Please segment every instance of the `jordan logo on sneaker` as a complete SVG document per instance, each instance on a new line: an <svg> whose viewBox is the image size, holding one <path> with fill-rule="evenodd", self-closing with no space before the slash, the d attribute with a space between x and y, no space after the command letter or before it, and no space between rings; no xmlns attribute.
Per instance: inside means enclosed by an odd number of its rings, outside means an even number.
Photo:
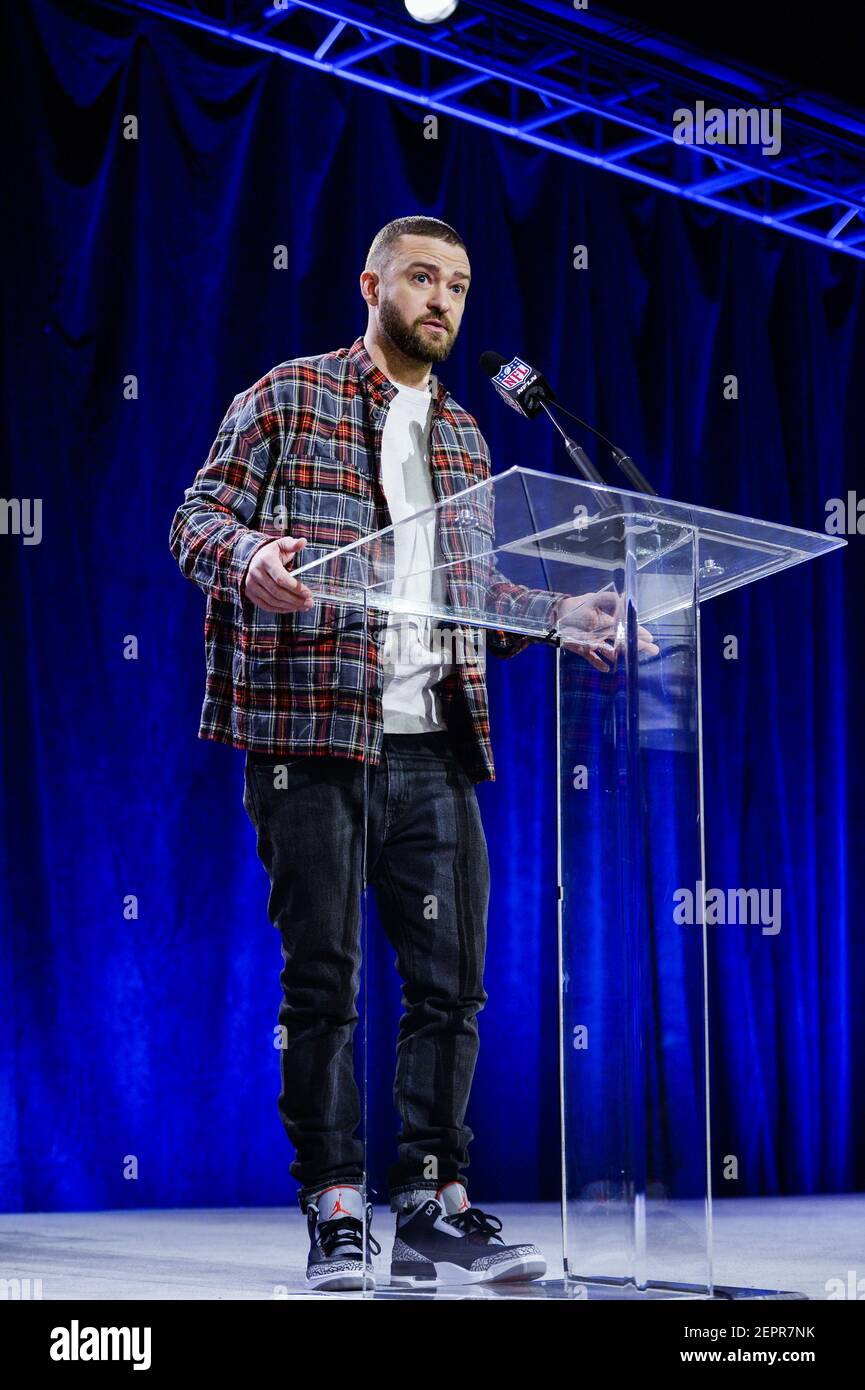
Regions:
<svg viewBox="0 0 865 1390"><path fill-rule="evenodd" d="M470 1205L468 1201L467 1193L463 1187L460 1203L455 1210L458 1211L468 1210ZM462 1184L456 1183L451 1184L447 1184L436 1193L436 1197L440 1199L447 1186L453 1185L460 1188Z"/></svg>

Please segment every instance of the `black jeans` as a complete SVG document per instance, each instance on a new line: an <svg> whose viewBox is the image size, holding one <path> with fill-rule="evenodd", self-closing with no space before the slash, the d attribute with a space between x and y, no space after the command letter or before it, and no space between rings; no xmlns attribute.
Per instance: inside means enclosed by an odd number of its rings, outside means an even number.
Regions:
<svg viewBox="0 0 865 1390"><path fill-rule="evenodd" d="M404 983L393 1098L401 1121L396 1161L387 1175L390 1196L415 1188L433 1190L454 1177L464 1182L472 1131L464 1120L479 1047L476 1015L488 1000L483 984L490 863L473 781L455 757L447 732L385 736L380 764L368 769L367 877ZM247 753L244 805L257 833L257 848L272 883L267 911L283 942L279 1113L297 1155L289 1170L301 1185L298 1197L303 1212L312 1196L334 1182L361 1184L364 1174L364 1145L358 1131L361 1115L352 1048L360 980L363 829L363 765L344 757L308 755L286 760Z"/></svg>

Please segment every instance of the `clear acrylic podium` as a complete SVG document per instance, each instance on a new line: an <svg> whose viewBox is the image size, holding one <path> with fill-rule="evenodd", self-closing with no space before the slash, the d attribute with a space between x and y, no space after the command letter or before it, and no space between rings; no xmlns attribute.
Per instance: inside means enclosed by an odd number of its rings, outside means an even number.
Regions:
<svg viewBox="0 0 865 1390"><path fill-rule="evenodd" d="M488 630L547 641L556 664L557 744L557 932L562 1245L565 1277L551 1297L785 1297L779 1290L719 1289L713 1278L706 895L700 678L700 607L704 601L846 544L837 538L515 466L490 480L444 497L435 507L336 551L305 550L299 574L337 626L349 624L366 636L367 752L377 755L371 718L380 695L380 644L406 634L457 661L483 661ZM416 521L434 522L436 565L396 579L402 529ZM657 652L641 648L639 627L648 628ZM362 1039L363 1111L366 1126L366 1061ZM607 670L596 669L585 653L596 652ZM440 474L436 490L446 494L451 480ZM566 597L580 596L556 622Z"/></svg>

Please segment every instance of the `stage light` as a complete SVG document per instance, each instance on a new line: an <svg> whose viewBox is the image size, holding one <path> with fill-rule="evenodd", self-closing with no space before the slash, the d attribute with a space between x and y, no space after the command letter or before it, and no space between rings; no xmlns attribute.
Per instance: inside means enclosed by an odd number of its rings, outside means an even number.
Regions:
<svg viewBox="0 0 865 1390"><path fill-rule="evenodd" d="M417 21L423 23L431 24L440 22L450 17L457 7L458 0L404 0L405 7L411 17Z"/></svg>

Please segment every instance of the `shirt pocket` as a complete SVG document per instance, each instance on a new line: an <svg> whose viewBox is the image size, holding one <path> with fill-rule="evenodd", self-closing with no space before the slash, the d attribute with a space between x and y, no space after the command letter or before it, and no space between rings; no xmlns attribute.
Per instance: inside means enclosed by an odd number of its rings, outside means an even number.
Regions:
<svg viewBox="0 0 865 1390"><path fill-rule="evenodd" d="M447 597L455 620L472 622L488 611L487 597L495 562L492 554L495 543L493 511L489 494L485 492L460 499L452 499L441 508L439 539Z"/></svg>
<svg viewBox="0 0 865 1390"><path fill-rule="evenodd" d="M289 456L280 469L280 486L273 498L270 518L262 518L263 528L306 540L306 545L297 554L291 572L324 559L346 546L360 541L376 528L376 513L366 478L349 464L329 457L310 454ZM312 608L288 614L272 614L256 609L249 644L260 650L294 641L323 640L328 634L362 628L362 592L366 571L361 546L359 552L340 557L322 572L299 577L307 586L318 590ZM328 599L328 593L345 600L340 602Z"/></svg>

